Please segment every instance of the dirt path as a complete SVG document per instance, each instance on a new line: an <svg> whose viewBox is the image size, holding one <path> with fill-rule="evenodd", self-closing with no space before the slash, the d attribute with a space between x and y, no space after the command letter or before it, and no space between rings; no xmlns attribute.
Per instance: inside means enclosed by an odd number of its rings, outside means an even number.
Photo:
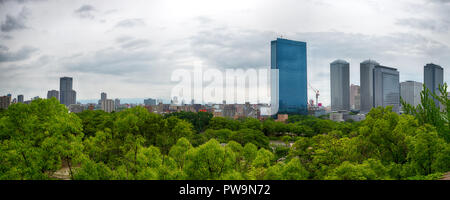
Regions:
<svg viewBox="0 0 450 200"><path fill-rule="evenodd" d="M445 174L444 174L443 178L439 179L442 180L450 180L450 172L449 172Z"/></svg>

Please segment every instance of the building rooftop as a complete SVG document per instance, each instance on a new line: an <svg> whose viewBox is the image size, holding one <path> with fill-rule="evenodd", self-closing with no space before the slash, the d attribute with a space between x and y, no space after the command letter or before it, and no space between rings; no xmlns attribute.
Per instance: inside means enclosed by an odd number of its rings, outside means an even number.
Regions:
<svg viewBox="0 0 450 200"><path fill-rule="evenodd" d="M275 40L271 42L278 42L291 44L296 45L306 45L306 42L291 40L286 39L282 38L278 38Z"/></svg>
<svg viewBox="0 0 450 200"><path fill-rule="evenodd" d="M366 60L361 63L362 64L368 64L381 65L379 63L374 60L372 60L368 59L370 60Z"/></svg>
<svg viewBox="0 0 450 200"><path fill-rule="evenodd" d="M334 61L330 64L350 64L346 61L341 59L338 59Z"/></svg>
<svg viewBox="0 0 450 200"><path fill-rule="evenodd" d="M429 63L424 66L426 67L432 67L436 68L444 70L443 69L441 66L431 63Z"/></svg>
<svg viewBox="0 0 450 200"><path fill-rule="evenodd" d="M379 65L378 65L374 67L388 69L389 70L393 70L397 71L397 69L395 68L385 66Z"/></svg>

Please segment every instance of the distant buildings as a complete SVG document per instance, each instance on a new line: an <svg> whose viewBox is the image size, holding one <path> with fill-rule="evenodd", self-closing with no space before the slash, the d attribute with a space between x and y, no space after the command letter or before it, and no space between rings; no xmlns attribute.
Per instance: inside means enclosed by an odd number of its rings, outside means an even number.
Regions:
<svg viewBox="0 0 450 200"><path fill-rule="evenodd" d="M7 109L11 103L11 96L7 96L9 95L5 96L1 96L0 99L0 108L3 109Z"/></svg>
<svg viewBox="0 0 450 200"><path fill-rule="evenodd" d="M360 92L360 86L358 85L351 84L350 89L350 109L353 110L360 110L361 101Z"/></svg>
<svg viewBox="0 0 450 200"><path fill-rule="evenodd" d="M59 91L55 90L51 90L49 91L48 91L47 95L47 99L52 99L50 98L55 97L58 101L59 99Z"/></svg>
<svg viewBox="0 0 450 200"><path fill-rule="evenodd" d="M435 93L438 95L440 95L439 89L439 85L443 85L443 69L441 66L434 64L431 63L424 66L424 82L425 86L429 89L431 93ZM439 106L439 102L436 98L435 100L434 98L436 106Z"/></svg>
<svg viewBox="0 0 450 200"><path fill-rule="evenodd" d="M157 105L157 103L156 99L148 98L149 99L144 99L144 104L147 106L153 106Z"/></svg>
<svg viewBox="0 0 450 200"><path fill-rule="evenodd" d="M84 111L84 106L80 104L72 104L68 106L69 112L74 113L79 113Z"/></svg>
<svg viewBox="0 0 450 200"><path fill-rule="evenodd" d="M397 69L388 67L382 66L375 61L370 60L366 60L360 64L360 79L361 85L360 89L361 103L361 109L360 109L362 113L368 113L371 109L371 108L380 106L384 107L389 106L393 106L393 111L398 113L400 104L400 92L399 77L399 73Z"/></svg>
<svg viewBox="0 0 450 200"><path fill-rule="evenodd" d="M60 78L60 100L61 104L68 106L76 103L76 93L73 89L73 78L71 77L64 77Z"/></svg>
<svg viewBox="0 0 450 200"><path fill-rule="evenodd" d="M278 96L278 104L279 106L278 113L285 114L307 114L307 67L306 44L305 42L294 41L285 39L278 38L271 42L271 69L278 69L278 79L271 84L278 84L278 90L272 89L272 98ZM272 85L273 89L277 85ZM277 100L272 99L272 103Z"/></svg>
<svg viewBox="0 0 450 200"><path fill-rule="evenodd" d="M421 99L420 92L421 94L423 88L422 83L413 81L406 81L400 83L401 93L401 98L407 103L413 106L417 106L418 105L421 103Z"/></svg>
<svg viewBox="0 0 450 200"><path fill-rule="evenodd" d="M110 99L103 99L105 100L101 100L101 109L106 112L111 113L109 112L115 111L114 100Z"/></svg>
<svg viewBox="0 0 450 200"><path fill-rule="evenodd" d="M16 102L20 103L24 103L24 95L18 95L18 99L17 97L18 101Z"/></svg>
<svg viewBox="0 0 450 200"><path fill-rule="evenodd" d="M367 60L361 63L360 64L360 81L361 87L360 85L361 106L361 112L366 113L367 113L372 109L374 104L373 100L374 96L373 85L373 70L376 66L380 64L375 61L371 60Z"/></svg>
<svg viewBox="0 0 450 200"><path fill-rule="evenodd" d="M116 98L114 101L115 109L116 111L120 106L120 99Z"/></svg>
<svg viewBox="0 0 450 200"><path fill-rule="evenodd" d="M379 65L374 68L373 72L373 76L374 106L372 107L377 107L381 106L384 107L389 106L393 106L392 110L395 112L399 112L400 102L400 90L399 77L399 73L397 69Z"/></svg>
<svg viewBox="0 0 450 200"><path fill-rule="evenodd" d="M333 111L350 110L350 97L349 93L350 91L349 87L350 83L349 76L349 63L343 60L336 60L330 64L330 78L331 100L331 110Z"/></svg>

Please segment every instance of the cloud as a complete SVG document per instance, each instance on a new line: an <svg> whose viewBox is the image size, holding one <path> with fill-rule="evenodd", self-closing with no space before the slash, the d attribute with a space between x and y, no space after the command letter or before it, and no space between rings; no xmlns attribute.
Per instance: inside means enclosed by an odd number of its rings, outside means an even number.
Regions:
<svg viewBox="0 0 450 200"><path fill-rule="evenodd" d="M83 5L79 8L73 12L81 18L93 19L94 18L94 14L93 13L97 10L91 5L87 5Z"/></svg>
<svg viewBox="0 0 450 200"><path fill-rule="evenodd" d="M17 16L7 15L6 16L6 20L1 22L1 27L0 27L2 32L10 32L15 30L19 30L27 28L27 27L25 24L27 17L30 13L30 11L24 7L23 7L21 11Z"/></svg>
<svg viewBox="0 0 450 200"><path fill-rule="evenodd" d="M153 65L158 58L157 53L149 50L130 51L129 49L124 49L109 48L97 51L91 54L82 55L74 58L68 58L61 61L64 66L66 66L67 71L75 72L79 72L101 74L119 75L123 75L134 72L139 72L146 71L149 67Z"/></svg>
<svg viewBox="0 0 450 200"><path fill-rule="evenodd" d="M407 19L403 19L397 20L397 24L421 30L427 30L439 32L448 32L450 29L450 20L448 19L439 20L431 19L427 19L409 18L405 18Z"/></svg>
<svg viewBox="0 0 450 200"><path fill-rule="evenodd" d="M25 60L31 57L32 53L33 53L39 50L38 49L33 47L27 46L22 47L21 49L15 52L10 52L8 47L1 45L0 46L0 62L9 62L20 61Z"/></svg>
<svg viewBox="0 0 450 200"><path fill-rule="evenodd" d="M431 0L431 2L438 3L444 3L445 4L450 3L450 0Z"/></svg>
<svg viewBox="0 0 450 200"><path fill-rule="evenodd" d="M0 39L6 40L10 40L14 38L13 37L9 35L0 35Z"/></svg>
<svg viewBox="0 0 450 200"><path fill-rule="evenodd" d="M139 26L143 26L145 25L145 21L144 23L143 19L135 18L133 19L127 19L120 21L116 24L116 27L129 28L131 28Z"/></svg>

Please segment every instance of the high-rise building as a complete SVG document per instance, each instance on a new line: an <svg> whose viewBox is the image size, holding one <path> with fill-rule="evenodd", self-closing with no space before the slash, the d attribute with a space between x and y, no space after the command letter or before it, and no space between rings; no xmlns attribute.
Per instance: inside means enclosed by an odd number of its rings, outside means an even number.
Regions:
<svg viewBox="0 0 450 200"><path fill-rule="evenodd" d="M24 95L18 95L18 99L17 97L18 100L18 103L24 103Z"/></svg>
<svg viewBox="0 0 450 200"><path fill-rule="evenodd" d="M51 90L49 91L48 91L47 95L47 99L52 99L50 98L55 97L58 101L59 99L59 91L55 90Z"/></svg>
<svg viewBox="0 0 450 200"><path fill-rule="evenodd" d="M104 92L101 93L101 98L98 102L99 105L100 103L100 106L102 101L107 99L107 94Z"/></svg>
<svg viewBox="0 0 450 200"><path fill-rule="evenodd" d="M349 63L343 60L336 60L330 64L330 68L331 102L331 111L337 111L350 110L350 97L349 93L350 91L349 87L350 83L349 76Z"/></svg>
<svg viewBox="0 0 450 200"><path fill-rule="evenodd" d="M393 106L392 110L395 112L399 112L400 102L400 91L399 76L399 72L394 68L378 65L373 70L373 86L374 96L373 100L375 108L380 106L384 107L389 106Z"/></svg>
<svg viewBox="0 0 450 200"><path fill-rule="evenodd" d="M72 87L73 83L73 78L71 77L61 77L60 80L60 100L61 104L68 106L76 103L76 93L73 89Z"/></svg>
<svg viewBox="0 0 450 200"><path fill-rule="evenodd" d="M422 91L422 87L423 89L422 83L414 81L406 81L400 83L401 93L401 98L407 103L413 106L417 106L418 105L421 103L421 98L420 94Z"/></svg>
<svg viewBox="0 0 450 200"><path fill-rule="evenodd" d="M353 110L360 110L361 101L360 92L360 86L358 85L351 84L350 89L350 108Z"/></svg>
<svg viewBox="0 0 450 200"><path fill-rule="evenodd" d="M426 64L424 67L424 83L426 87L431 91L429 92L435 93L440 96L439 85L443 85L443 69L441 66L431 63L430 64ZM436 106L439 106L439 102L436 98L435 100L434 98Z"/></svg>
<svg viewBox="0 0 450 200"><path fill-rule="evenodd" d="M114 101L116 111L120 106L120 99L116 98Z"/></svg>
<svg viewBox="0 0 450 200"><path fill-rule="evenodd" d="M272 90L271 88L272 103L276 103L274 98L278 95L278 107L279 105L278 114L307 114L307 68L306 43L304 42L290 40L278 38L271 42L271 69L278 69L278 75L277 80L272 80ZM278 90L274 89L274 84L278 84Z"/></svg>
<svg viewBox="0 0 450 200"><path fill-rule="evenodd" d="M371 60L367 60L361 63L360 64L360 82L361 86L360 87L361 105L361 109L360 109L362 113L367 113L370 111L374 104L373 100L374 98L374 93L373 89L374 85L373 80L373 71L375 67L376 66L380 64L375 61Z"/></svg>
<svg viewBox="0 0 450 200"><path fill-rule="evenodd" d="M7 96L9 95L5 96L1 96L0 99L0 108L3 109L7 109L11 103L11 96Z"/></svg>
<svg viewBox="0 0 450 200"><path fill-rule="evenodd" d="M110 99L103 99L105 100L101 100L101 109L106 112L111 113L109 112L115 111L114 100Z"/></svg>
<svg viewBox="0 0 450 200"><path fill-rule="evenodd" d="M158 105L156 103L156 99L148 98L149 99L144 99L144 104L147 106L151 106Z"/></svg>

